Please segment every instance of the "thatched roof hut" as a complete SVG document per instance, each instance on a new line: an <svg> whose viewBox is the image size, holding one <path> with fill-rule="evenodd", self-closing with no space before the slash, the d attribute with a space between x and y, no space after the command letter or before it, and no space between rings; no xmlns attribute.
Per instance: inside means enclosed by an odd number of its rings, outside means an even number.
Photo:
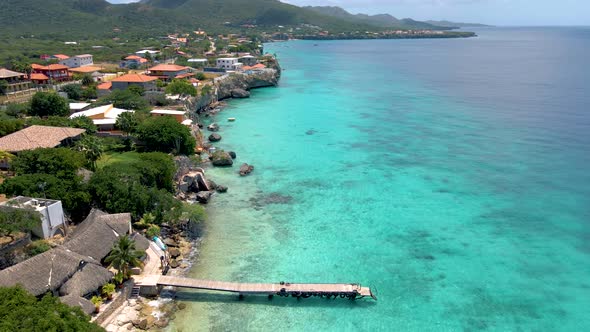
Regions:
<svg viewBox="0 0 590 332"><path fill-rule="evenodd" d="M60 295L70 295L83 296L97 290L102 286L110 281L113 277L113 273L99 265L91 264L86 264L67 281L63 284L59 290Z"/></svg>
<svg viewBox="0 0 590 332"><path fill-rule="evenodd" d="M59 247L38 255L18 264L0 271L0 286L4 286L8 287L20 284L31 293L36 296L41 295L49 291L55 292L84 265L97 265L99 263L92 259L64 249Z"/></svg>
<svg viewBox="0 0 590 332"><path fill-rule="evenodd" d="M93 210L89 216L81 223L73 234L71 239L62 246L68 249L79 254L91 257L99 262L108 255L119 237L129 233L130 229L131 217L129 213L121 214L108 215L101 211L97 210Z"/></svg>
<svg viewBox="0 0 590 332"><path fill-rule="evenodd" d="M135 243L136 250L142 251L146 251L149 247L150 245L150 241L145 237L141 234L136 232L137 233L133 233L130 237Z"/></svg>
<svg viewBox="0 0 590 332"><path fill-rule="evenodd" d="M95 305L90 301L86 299L79 296L73 295L68 295L59 298L61 302L69 306L73 307L77 306L81 308L83 312L89 315L93 313L95 310Z"/></svg>

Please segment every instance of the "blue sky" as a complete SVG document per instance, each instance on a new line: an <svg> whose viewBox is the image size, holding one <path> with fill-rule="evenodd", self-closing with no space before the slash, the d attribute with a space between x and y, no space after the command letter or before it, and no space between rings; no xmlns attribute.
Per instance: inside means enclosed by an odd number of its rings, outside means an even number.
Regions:
<svg viewBox="0 0 590 332"><path fill-rule="evenodd" d="M339 6L355 13L367 13L371 14L388 13L400 18L408 17L420 20L437 19L435 20L446 19L456 21L484 23L496 25L590 25L590 0L318 0L282 0L285 2L297 5L328 5ZM120 3L137 2L133 0L107 0L114 3Z"/></svg>

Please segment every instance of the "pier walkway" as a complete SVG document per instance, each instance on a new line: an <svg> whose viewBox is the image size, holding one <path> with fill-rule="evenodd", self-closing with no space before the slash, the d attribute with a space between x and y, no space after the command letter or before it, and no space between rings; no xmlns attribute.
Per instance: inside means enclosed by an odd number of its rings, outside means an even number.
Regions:
<svg viewBox="0 0 590 332"><path fill-rule="evenodd" d="M217 291L237 293L241 296L246 295L265 295L270 297L274 295L288 297L306 298L314 296L332 298L347 298L352 300L369 296L376 300L376 298L369 287L363 287L359 284L313 284L291 283L284 282L278 283L239 283L215 281L160 275L149 275L137 281L137 285L144 287L169 286L185 288L198 289Z"/></svg>

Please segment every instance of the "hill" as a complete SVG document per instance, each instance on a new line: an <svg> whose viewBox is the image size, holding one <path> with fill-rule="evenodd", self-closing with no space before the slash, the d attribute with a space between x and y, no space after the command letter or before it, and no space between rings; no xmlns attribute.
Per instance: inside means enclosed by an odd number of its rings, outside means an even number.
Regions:
<svg viewBox="0 0 590 332"><path fill-rule="evenodd" d="M376 26L384 28L418 29L435 30L448 30L450 26L441 26L429 23L430 22L421 22L408 18L402 19L398 19L392 15L386 14L369 15L365 14L352 14L339 7L333 6L306 6L305 8L320 14L337 18L351 22Z"/></svg>
<svg viewBox="0 0 590 332"><path fill-rule="evenodd" d="M301 24L308 24L332 31L348 31L358 29L377 29L378 27L362 22L351 22L334 17L323 15L314 11L272 0L252 0L248 1L238 0L145 0L139 3L125 4L112 4L104 0L0 0L0 36L22 36L87 38L112 36L114 28L125 36L152 36L156 33L160 34L174 31L200 28L220 32L226 32L239 29L242 24L256 25L262 29L266 27L279 25L288 26L297 26Z"/></svg>
<svg viewBox="0 0 590 332"><path fill-rule="evenodd" d="M481 24L477 23L469 23L453 22L444 20L440 21L430 20L429 21L425 21L426 23L443 27L455 28L472 27L490 27L490 25Z"/></svg>

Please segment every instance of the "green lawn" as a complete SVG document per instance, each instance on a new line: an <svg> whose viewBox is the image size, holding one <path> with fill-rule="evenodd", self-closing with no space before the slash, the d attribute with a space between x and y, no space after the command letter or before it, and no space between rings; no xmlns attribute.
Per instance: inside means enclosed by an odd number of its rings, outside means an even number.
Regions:
<svg viewBox="0 0 590 332"><path fill-rule="evenodd" d="M101 158L97 163L97 166L99 169L111 164L116 163L131 163L135 161L139 160L140 153L136 152L126 152L122 153L116 152L105 152Z"/></svg>

